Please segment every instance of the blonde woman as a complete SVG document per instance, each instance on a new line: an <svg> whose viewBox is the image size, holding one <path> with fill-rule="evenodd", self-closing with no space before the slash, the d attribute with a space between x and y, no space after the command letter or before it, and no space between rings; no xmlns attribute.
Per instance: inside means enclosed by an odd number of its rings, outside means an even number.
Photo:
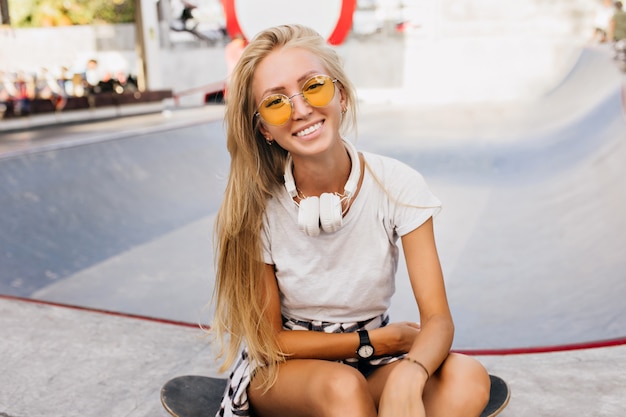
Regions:
<svg viewBox="0 0 626 417"><path fill-rule="evenodd" d="M359 153L341 134L354 123L356 96L335 52L314 30L295 25L270 28L256 36L244 51L231 77L226 111L227 145L232 159L228 183L216 223L216 318L212 327L225 354L224 369L233 369L219 415L274 417L323 416L359 417L478 416L489 398L489 376L483 367L472 358L450 352L454 330L434 239L432 218L441 204L429 190L421 175L399 161L369 153ZM400 238L421 322L391 322L387 312L394 289L394 275L397 267Z"/></svg>

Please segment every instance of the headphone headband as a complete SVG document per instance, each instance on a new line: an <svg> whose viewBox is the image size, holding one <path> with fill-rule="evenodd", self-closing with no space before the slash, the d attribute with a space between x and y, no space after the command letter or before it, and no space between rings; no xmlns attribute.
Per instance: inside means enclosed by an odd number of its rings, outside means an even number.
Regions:
<svg viewBox="0 0 626 417"><path fill-rule="evenodd" d="M352 165L350 174L348 179L344 188L346 196L349 197L353 197L356 192L360 178L361 174L360 161L357 149L353 144L345 139L342 139L351 160Z"/></svg>

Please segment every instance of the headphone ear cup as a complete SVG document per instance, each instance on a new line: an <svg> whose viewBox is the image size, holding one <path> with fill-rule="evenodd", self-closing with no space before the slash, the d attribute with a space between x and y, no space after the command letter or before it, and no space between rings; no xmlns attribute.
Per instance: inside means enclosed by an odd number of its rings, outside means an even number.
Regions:
<svg viewBox="0 0 626 417"><path fill-rule="evenodd" d="M342 210L340 197L335 194L329 193L324 193L320 195L319 208L319 217L322 229L329 234L340 229L342 225Z"/></svg>
<svg viewBox="0 0 626 417"><path fill-rule="evenodd" d="M309 236L314 237L320 234L320 199L314 196L302 199L299 204L298 220L299 229Z"/></svg>

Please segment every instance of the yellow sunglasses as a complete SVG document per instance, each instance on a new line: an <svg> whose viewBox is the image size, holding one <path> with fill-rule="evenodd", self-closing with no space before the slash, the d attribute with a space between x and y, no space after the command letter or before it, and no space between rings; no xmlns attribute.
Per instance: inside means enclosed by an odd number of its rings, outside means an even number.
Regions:
<svg viewBox="0 0 626 417"><path fill-rule="evenodd" d="M334 96L335 92L335 83L339 80L333 79L326 75L315 75L307 80L303 85L300 93L295 94L290 97L283 94L273 94L268 96L262 100L254 116L262 118L267 123L276 126L284 125L291 117L293 110L293 105L292 98L301 94L308 104L314 107L322 107L330 103Z"/></svg>

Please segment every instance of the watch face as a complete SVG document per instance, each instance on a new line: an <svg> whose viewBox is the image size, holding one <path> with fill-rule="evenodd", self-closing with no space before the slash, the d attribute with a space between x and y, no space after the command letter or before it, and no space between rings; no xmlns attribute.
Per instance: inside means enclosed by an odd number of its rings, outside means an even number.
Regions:
<svg viewBox="0 0 626 417"><path fill-rule="evenodd" d="M358 351L358 355L362 358L368 358L373 355L374 351L373 347L369 345L364 345L359 347Z"/></svg>

